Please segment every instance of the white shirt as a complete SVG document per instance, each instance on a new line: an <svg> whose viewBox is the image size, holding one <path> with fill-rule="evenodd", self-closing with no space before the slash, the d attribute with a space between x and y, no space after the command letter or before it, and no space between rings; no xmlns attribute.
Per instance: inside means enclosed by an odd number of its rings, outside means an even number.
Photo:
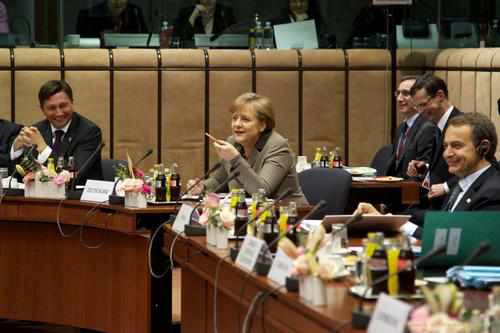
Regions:
<svg viewBox="0 0 500 333"><path fill-rule="evenodd" d="M38 154L37 161L41 164L45 163L46 161L50 156L52 152L52 148L48 145L47 146L43 151ZM11 146L10 156L11 160L15 160L21 156L24 151L24 147L18 150L14 150L14 145ZM64 127L60 129L64 132L61 138L62 141L65 135L68 130L71 123L71 119ZM55 140L55 131L59 129L55 128L52 124L50 124L52 135L52 140L51 144L53 144Z"/></svg>

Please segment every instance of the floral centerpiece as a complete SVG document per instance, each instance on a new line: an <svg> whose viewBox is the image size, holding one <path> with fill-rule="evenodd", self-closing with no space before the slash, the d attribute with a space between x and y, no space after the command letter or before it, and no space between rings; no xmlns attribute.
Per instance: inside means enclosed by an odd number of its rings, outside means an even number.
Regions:
<svg viewBox="0 0 500 333"><path fill-rule="evenodd" d="M207 226L207 242L211 245L217 246L219 248L227 248L228 244L228 232L234 227L235 219L235 214L229 205L222 204L217 193L208 193L204 199L203 211L199 219L199 223Z"/></svg>
<svg viewBox="0 0 500 333"><path fill-rule="evenodd" d="M437 332L457 333L482 332L485 327L484 325L485 321L477 310L471 312L464 309L463 302L463 295L454 284L443 284L431 289L425 286L421 288L425 298L425 304L418 307L412 311L408 325L409 331L413 333L432 333Z"/></svg>
<svg viewBox="0 0 500 333"><path fill-rule="evenodd" d="M25 197L49 198L58 199L65 199L66 195L66 185L71 181L72 177L71 173L65 169L57 173L53 162L49 162L47 167L37 162L31 153L29 153L24 155L20 163L16 165L16 172L23 177L23 181L25 189Z"/></svg>
<svg viewBox="0 0 500 333"><path fill-rule="evenodd" d="M316 306L327 304L330 300L327 294L326 282L342 276L345 270L342 257L326 253L319 255L321 249L327 245L327 240L325 228L321 225L309 234L306 243L304 247L296 247L288 238L283 238L278 245L290 258L294 259L292 275L299 278L299 292L301 297Z"/></svg>
<svg viewBox="0 0 500 333"><path fill-rule="evenodd" d="M116 177L120 179L117 188L118 192L124 192L125 198L125 207L134 208L143 208L147 207L146 195L151 194L152 188L144 182L144 177L145 175L143 171L133 166L130 157L127 152L128 165L119 164L115 167Z"/></svg>

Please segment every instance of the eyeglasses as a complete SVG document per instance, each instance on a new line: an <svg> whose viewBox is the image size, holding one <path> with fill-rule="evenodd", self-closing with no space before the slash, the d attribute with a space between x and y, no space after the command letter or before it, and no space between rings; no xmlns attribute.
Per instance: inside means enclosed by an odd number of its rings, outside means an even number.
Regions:
<svg viewBox="0 0 500 333"><path fill-rule="evenodd" d="M407 98L405 97L410 97L411 95L410 90L396 90L394 93L394 97L399 97L400 93L403 97Z"/></svg>
<svg viewBox="0 0 500 333"><path fill-rule="evenodd" d="M418 104L414 107L419 110L425 108L431 101L435 96L431 97L430 95L429 97L427 97L426 101Z"/></svg>

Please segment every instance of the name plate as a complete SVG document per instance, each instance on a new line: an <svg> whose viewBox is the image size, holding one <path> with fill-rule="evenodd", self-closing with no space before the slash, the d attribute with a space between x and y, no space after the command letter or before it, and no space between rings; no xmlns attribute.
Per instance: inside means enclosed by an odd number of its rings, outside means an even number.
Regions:
<svg viewBox="0 0 500 333"><path fill-rule="evenodd" d="M80 201L99 202L99 203L107 201L110 194L113 192L114 182L110 181L90 180L89 178L86 182Z"/></svg>
<svg viewBox="0 0 500 333"><path fill-rule="evenodd" d="M236 263L247 270L251 271L253 270L257 260L260 252L265 243L264 241L256 238L252 236L247 235L241 247L236 259Z"/></svg>
<svg viewBox="0 0 500 333"><path fill-rule="evenodd" d="M279 285L285 285L286 279L289 275L293 266L293 260L286 255L282 250L278 248L277 252L269 272L268 277L270 279Z"/></svg>
<svg viewBox="0 0 500 333"><path fill-rule="evenodd" d="M382 332L387 333L403 333L411 307L410 305L391 297L386 294L382 293L379 297L371 320L368 327L368 333L378 333Z"/></svg>
<svg viewBox="0 0 500 333"><path fill-rule="evenodd" d="M192 211L193 211L194 207L188 204L184 203L183 203L177 214L174 222L172 228L175 232L179 233L184 232L184 226L190 223L189 219L190 219Z"/></svg>

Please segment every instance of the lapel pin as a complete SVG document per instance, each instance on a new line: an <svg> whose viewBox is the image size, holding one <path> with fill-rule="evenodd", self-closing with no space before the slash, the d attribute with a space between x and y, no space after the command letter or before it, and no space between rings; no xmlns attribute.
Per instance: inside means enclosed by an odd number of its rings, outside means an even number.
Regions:
<svg viewBox="0 0 500 333"><path fill-rule="evenodd" d="M471 200L470 198L467 198L466 201L467 204L470 204Z"/></svg>

